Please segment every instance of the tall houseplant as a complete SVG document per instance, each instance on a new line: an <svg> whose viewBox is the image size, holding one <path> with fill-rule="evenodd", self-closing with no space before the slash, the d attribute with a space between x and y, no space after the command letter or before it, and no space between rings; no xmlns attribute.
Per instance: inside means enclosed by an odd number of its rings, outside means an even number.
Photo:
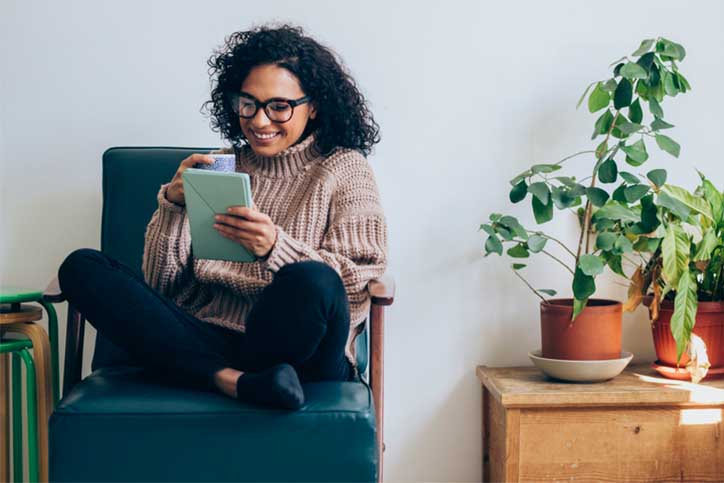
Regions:
<svg viewBox="0 0 724 483"><path fill-rule="evenodd" d="M690 89L689 83L679 71L678 63L687 55L681 45L663 38L644 40L634 53L613 63L613 77L589 85L578 103L579 107L588 96L588 108L591 113L602 112L595 121L592 139L603 138L593 150L578 152L553 164L536 164L511 180L510 202L518 203L530 196L533 213L537 224L546 224L554 218L554 209L566 211L577 206L581 224L576 247L571 248L561 241L542 231L525 229L516 218L495 213L481 227L488 235L485 244L485 256L494 253L502 255L505 245L510 258L525 259L532 254L543 253L565 268L571 274L573 296L569 318L573 321L581 315L596 289L595 279L607 266L614 272L626 278L622 265L623 258L634 251L631 235L624 230L624 226L644 234L656 229L649 216L654 199L652 188L664 173L660 170L649 171L647 177L652 183L633 173L618 168L627 165L637 169L649 159L646 138L653 140L664 151L678 158L680 148L677 142L660 132L673 126L665 121L662 106L665 97L673 97ZM590 176L581 180L561 174L564 163L583 157L592 164ZM542 313L554 302L543 297L556 295L551 289L536 289L521 274L524 264L515 262L512 266L515 273L542 301ZM549 242L559 244L563 249L565 258L557 257L545 248ZM614 184L619 178L622 182L610 193L596 184ZM649 111L652 122L643 125L644 111Z"/></svg>

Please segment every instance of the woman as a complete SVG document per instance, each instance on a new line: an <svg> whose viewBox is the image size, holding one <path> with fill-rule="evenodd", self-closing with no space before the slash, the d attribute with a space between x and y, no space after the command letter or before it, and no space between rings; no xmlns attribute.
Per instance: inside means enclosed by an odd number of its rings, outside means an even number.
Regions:
<svg viewBox="0 0 724 483"><path fill-rule="evenodd" d="M95 250L83 249L69 254L58 272L62 291L96 329L144 365L174 380L209 387L240 400L294 410L304 405L303 382L354 379L354 340L361 330L369 308L368 281L384 273L386 264L386 226L374 177L365 157L379 140L379 129L355 83L330 51L292 26L276 28L264 27L231 35L209 61L213 84L211 100L206 103L214 129L220 131L237 157L236 171L250 173L254 208L235 207L217 217L217 232L253 252L259 259L251 264L193 258L181 175L186 168L213 161L208 155L195 154L182 161L173 179L159 188L158 207L146 228L142 281L131 270Z"/></svg>

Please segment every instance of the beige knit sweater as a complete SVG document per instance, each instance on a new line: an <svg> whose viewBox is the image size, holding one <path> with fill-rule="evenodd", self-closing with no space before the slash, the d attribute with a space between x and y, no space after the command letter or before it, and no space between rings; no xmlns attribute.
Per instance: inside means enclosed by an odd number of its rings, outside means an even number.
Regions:
<svg viewBox="0 0 724 483"><path fill-rule="evenodd" d="M159 205L146 229L142 270L149 285L173 300L183 309L201 320L243 332L245 328L245 320L262 289L271 282L274 273L287 264L305 260L317 260L328 264L340 274L350 300L351 326L346 348L346 356L355 364L354 340L361 331L369 309L369 298L366 288L368 281L385 273L387 258L387 229L374 176L366 159L357 151L339 148L326 157L321 156L314 147L314 136L309 136L300 143L271 158L258 157L247 145L237 157L236 171L250 174L253 200L257 209L270 217L277 227L277 241L266 260L248 263L195 259L192 252L189 224L185 208L168 201L165 195L169 184L163 184L157 196Z"/></svg>

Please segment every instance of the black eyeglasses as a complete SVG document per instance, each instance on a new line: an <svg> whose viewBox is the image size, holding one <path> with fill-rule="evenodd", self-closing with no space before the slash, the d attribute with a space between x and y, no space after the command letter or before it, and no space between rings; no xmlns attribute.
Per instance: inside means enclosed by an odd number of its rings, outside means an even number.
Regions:
<svg viewBox="0 0 724 483"><path fill-rule="evenodd" d="M288 121L292 118L295 107L309 102L311 98L308 95L295 100L280 98L272 98L265 102L261 102L249 95L240 93L230 93L228 96L232 110L239 116L245 119L251 119L255 117L259 108L263 108L267 116L271 121L279 123L284 123Z"/></svg>

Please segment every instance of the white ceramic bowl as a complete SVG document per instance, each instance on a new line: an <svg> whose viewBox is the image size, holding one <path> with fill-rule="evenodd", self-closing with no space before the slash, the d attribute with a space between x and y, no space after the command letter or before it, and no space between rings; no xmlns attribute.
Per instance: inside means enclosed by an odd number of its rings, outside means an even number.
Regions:
<svg viewBox="0 0 724 483"><path fill-rule="evenodd" d="M632 353L623 351L620 358L607 360L567 360L543 358L541 350L537 350L529 352L529 357L534 364L538 368L547 375L553 378L573 382L599 382L608 380L620 374L629 363L633 357Z"/></svg>

